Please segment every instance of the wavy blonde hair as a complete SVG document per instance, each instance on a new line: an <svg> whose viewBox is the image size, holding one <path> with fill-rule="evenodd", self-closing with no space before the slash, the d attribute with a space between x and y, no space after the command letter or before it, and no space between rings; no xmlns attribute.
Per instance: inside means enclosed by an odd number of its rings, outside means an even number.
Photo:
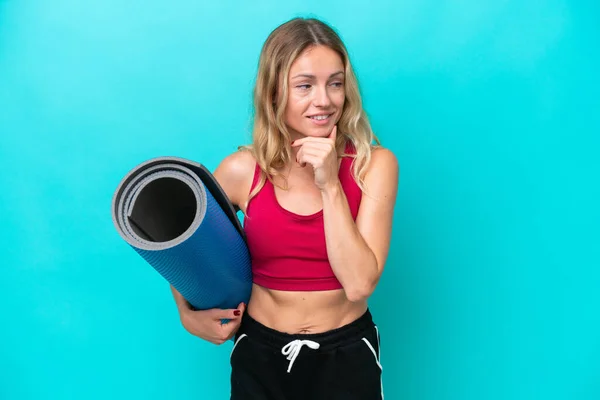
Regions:
<svg viewBox="0 0 600 400"><path fill-rule="evenodd" d="M356 151L352 165L352 175L361 189L365 191L364 178L371 156L372 149L380 144L378 139L373 132L363 107L357 80L351 65L346 47L336 32L328 25L316 19L295 18L274 29L265 42L261 50L253 98L254 118L253 123L252 146L241 146L239 150L250 150L261 169L260 179L249 195L248 203L260 190L267 179L273 183L273 176L282 175L280 171L292 161L291 137L284 120L284 116L288 94L288 77L291 66L298 56L311 46L326 46L338 53L344 65L345 81L345 101L338 125L336 144L337 153L342 157L349 156L343 152L348 140L352 143Z"/></svg>

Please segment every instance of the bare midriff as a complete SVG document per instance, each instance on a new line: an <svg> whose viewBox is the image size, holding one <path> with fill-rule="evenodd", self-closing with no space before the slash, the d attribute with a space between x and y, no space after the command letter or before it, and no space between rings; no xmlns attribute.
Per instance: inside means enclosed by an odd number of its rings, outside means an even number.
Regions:
<svg viewBox="0 0 600 400"><path fill-rule="evenodd" d="M247 311L249 315L263 325L281 332L292 334L306 334L321 333L347 325L360 317L367 309L367 302L351 302L347 299L343 289L323 291L282 291L274 290L253 284L251 298L248 305Z"/></svg>

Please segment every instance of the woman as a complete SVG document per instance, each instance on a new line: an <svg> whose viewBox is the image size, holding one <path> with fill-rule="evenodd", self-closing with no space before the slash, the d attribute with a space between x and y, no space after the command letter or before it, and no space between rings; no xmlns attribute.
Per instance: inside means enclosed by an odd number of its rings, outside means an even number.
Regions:
<svg viewBox="0 0 600 400"><path fill-rule="evenodd" d="M193 311L179 293L172 288L184 327L191 333L211 342L221 344L236 335L231 357L232 399L383 399L379 355L379 334L367 306L367 300L376 287L387 257L399 175L397 160L391 152L379 146L362 108L358 86L344 44L331 28L318 20L296 18L278 27L267 39L261 52L254 96L255 117L252 144L225 158L213 173L233 203L244 213L244 226L252 259L253 287L247 311L243 303L235 310ZM227 324L221 324L221 319L231 319Z"/></svg>

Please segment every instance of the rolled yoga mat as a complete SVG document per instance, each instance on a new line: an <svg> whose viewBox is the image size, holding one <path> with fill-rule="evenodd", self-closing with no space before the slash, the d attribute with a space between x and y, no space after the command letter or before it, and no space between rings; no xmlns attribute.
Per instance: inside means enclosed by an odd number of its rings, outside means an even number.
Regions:
<svg viewBox="0 0 600 400"><path fill-rule="evenodd" d="M112 215L115 226L121 237L162 276L180 292L193 307L200 310L214 308L236 308L240 302L248 302L251 289L251 270L249 253L246 243L244 231L228 198L211 173L202 164L176 157L161 157L149 160L137 166L124 177L115 191L112 202Z"/></svg>

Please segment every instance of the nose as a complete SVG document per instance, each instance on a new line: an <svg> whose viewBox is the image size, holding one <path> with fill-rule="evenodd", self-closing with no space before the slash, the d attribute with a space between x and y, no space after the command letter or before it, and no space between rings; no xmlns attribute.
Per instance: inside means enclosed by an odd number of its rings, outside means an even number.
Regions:
<svg viewBox="0 0 600 400"><path fill-rule="evenodd" d="M330 105L331 101L327 88L327 86L318 86L314 92L313 104L317 107L321 107L322 108L327 107Z"/></svg>

